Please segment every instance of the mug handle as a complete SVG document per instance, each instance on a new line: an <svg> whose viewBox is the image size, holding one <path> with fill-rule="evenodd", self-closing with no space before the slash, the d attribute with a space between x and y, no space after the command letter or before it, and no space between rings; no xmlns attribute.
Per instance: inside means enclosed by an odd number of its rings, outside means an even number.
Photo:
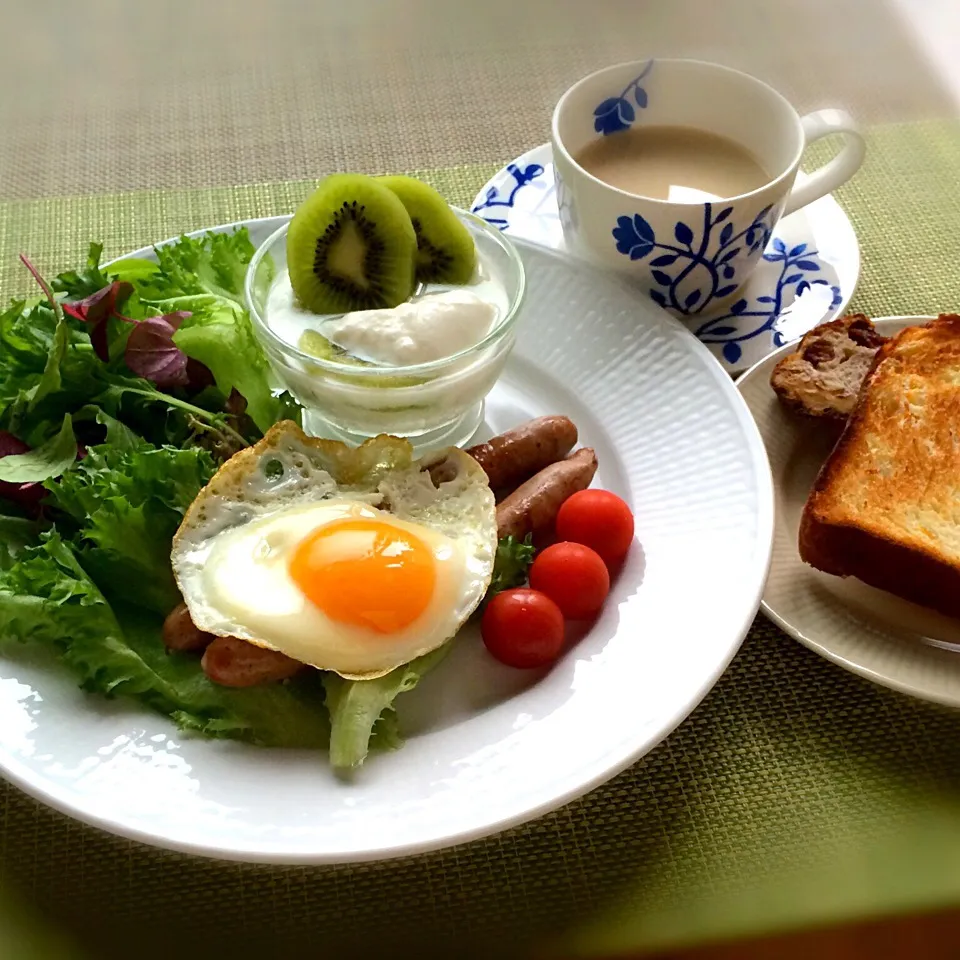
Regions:
<svg viewBox="0 0 960 960"><path fill-rule="evenodd" d="M823 109L808 114L801 118L805 146L828 135L843 134L846 141L837 156L805 178L802 183L795 183L786 201L783 216L788 215L831 192L851 178L863 162L866 146L858 125L846 111L835 109Z"/></svg>

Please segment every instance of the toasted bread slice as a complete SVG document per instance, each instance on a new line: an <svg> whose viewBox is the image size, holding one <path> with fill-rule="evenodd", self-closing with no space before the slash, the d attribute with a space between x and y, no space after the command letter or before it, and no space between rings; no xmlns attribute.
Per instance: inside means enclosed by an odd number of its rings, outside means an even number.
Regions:
<svg viewBox="0 0 960 960"><path fill-rule="evenodd" d="M802 338L795 352L789 354L776 365L771 377L771 385L785 405L802 414L844 422L853 410L863 382L875 358L878 349L886 340L876 329L868 317L862 314L852 314L816 327Z"/></svg>
<svg viewBox="0 0 960 960"><path fill-rule="evenodd" d="M960 616L960 315L943 315L926 327L908 327L881 347L855 408L835 448L820 473L804 509L798 538L801 559L824 572L841 576L854 576L866 583L953 616Z"/></svg>

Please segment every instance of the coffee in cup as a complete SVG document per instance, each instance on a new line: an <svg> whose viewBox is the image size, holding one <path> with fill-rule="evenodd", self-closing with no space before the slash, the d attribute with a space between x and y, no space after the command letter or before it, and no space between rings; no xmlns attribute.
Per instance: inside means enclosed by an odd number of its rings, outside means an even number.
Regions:
<svg viewBox="0 0 960 960"><path fill-rule="evenodd" d="M787 100L764 82L727 67L690 60L648 60L605 68L577 82L560 99L553 114L552 141L561 224L569 248L631 277L657 302L679 317L705 313L732 299L758 263L777 220L837 188L858 170L864 155L864 142L853 119L842 110L825 109L800 117ZM798 183L797 176L805 145L831 134L842 134L846 141L837 156Z"/></svg>

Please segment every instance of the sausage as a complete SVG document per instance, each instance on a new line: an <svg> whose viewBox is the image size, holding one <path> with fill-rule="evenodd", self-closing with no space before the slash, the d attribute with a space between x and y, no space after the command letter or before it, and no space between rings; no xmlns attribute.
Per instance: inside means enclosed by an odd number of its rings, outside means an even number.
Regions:
<svg viewBox="0 0 960 960"><path fill-rule="evenodd" d="M550 526L554 521L563 502L575 492L585 489L590 485L597 469L597 460L594 450L590 448L582 448L567 458L546 467L519 487L497 506L498 536L502 538L511 535L521 539L531 533L536 534Z"/></svg>
<svg viewBox="0 0 960 960"><path fill-rule="evenodd" d="M192 619L185 603L180 603L169 613L164 622L162 632L162 638L164 645L168 650L181 651L198 651L207 647L213 639L213 635L197 628Z"/></svg>
<svg viewBox="0 0 960 960"><path fill-rule="evenodd" d="M555 415L537 418L466 450L481 466L488 475L491 489L511 489L551 464L563 459L577 443L578 432L574 423L567 416Z"/></svg>
<svg viewBox="0 0 960 960"><path fill-rule="evenodd" d="M280 652L260 647L238 638L218 636L208 646L201 660L202 669L209 680L222 685L232 687L248 687L290 678L300 671L305 665Z"/></svg>

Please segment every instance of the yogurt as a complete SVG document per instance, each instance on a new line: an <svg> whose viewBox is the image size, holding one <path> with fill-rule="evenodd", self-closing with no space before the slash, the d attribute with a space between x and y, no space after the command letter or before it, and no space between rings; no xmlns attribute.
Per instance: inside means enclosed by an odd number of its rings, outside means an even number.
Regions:
<svg viewBox="0 0 960 960"><path fill-rule="evenodd" d="M395 308L352 312L321 324L320 332L332 342L358 358L390 366L414 365L450 357L479 343L493 327L499 313L494 305L463 289L437 293L404 303Z"/></svg>
<svg viewBox="0 0 960 960"><path fill-rule="evenodd" d="M288 274L284 270L269 290L266 306L267 323L275 333L292 346L297 346L304 331L314 330L353 356L384 366L404 366L445 359L478 344L492 331L509 308L503 284L481 274L473 283L465 286L430 286L409 301L392 308L356 311L341 315L325 316L312 313L300 305L293 291Z"/></svg>

